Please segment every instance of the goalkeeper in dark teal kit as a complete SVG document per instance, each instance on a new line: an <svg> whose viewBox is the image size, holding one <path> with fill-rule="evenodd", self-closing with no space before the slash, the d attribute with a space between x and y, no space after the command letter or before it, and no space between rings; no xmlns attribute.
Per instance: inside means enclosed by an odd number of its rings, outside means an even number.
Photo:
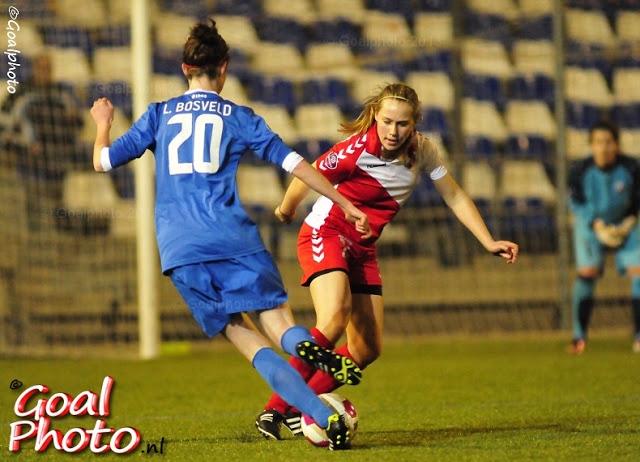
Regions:
<svg viewBox="0 0 640 462"><path fill-rule="evenodd" d="M631 280L631 299L634 327L633 351L640 354L640 232L637 225L637 216L640 209L640 162L618 152L618 128L607 122L599 122L590 129L589 140L592 156L574 163L569 176L570 208L575 220L573 239L577 271L572 300L573 339L570 351L575 354L583 353L586 346L587 332L593 307L593 293L596 280L603 275L605 252L615 252L616 266L620 274L627 274Z"/></svg>

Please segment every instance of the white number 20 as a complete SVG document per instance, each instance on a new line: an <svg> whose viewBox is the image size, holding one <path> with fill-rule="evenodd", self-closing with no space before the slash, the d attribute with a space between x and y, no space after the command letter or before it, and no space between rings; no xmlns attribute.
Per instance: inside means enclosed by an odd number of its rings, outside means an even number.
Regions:
<svg viewBox="0 0 640 462"><path fill-rule="evenodd" d="M219 168L219 152L224 121L218 114L204 114L198 115L193 124L193 114L189 113L172 115L167 124L181 124L181 130L171 141L168 146L169 170L170 175L183 174L191 174L194 170L198 173L216 173ZM192 162L180 162L178 151L184 142L193 135ZM210 161L205 161L205 141L208 127L210 127L210 142L208 148Z"/></svg>

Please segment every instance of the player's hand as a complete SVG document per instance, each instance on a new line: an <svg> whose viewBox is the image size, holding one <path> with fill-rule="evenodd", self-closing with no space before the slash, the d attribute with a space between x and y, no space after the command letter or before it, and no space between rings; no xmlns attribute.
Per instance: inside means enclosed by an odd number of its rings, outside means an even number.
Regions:
<svg viewBox="0 0 640 462"><path fill-rule="evenodd" d="M625 240L629 234L636 226L637 222L637 218L634 216L627 216L616 228L616 233Z"/></svg>
<svg viewBox="0 0 640 462"><path fill-rule="evenodd" d="M91 107L90 113L95 123L98 125L106 123L111 124L113 120L115 110L113 105L108 98L103 97L95 101L92 108Z"/></svg>
<svg viewBox="0 0 640 462"><path fill-rule="evenodd" d="M519 247L518 245L512 242L508 241L496 241L487 249L494 255L506 259L508 264L512 264L516 262L518 257Z"/></svg>
<svg viewBox="0 0 640 462"><path fill-rule="evenodd" d="M283 213L282 210L281 205L275 209L275 214L279 221L283 223L290 224L292 223L296 215L296 213L294 210L293 213L287 214Z"/></svg>
<svg viewBox="0 0 640 462"><path fill-rule="evenodd" d="M362 212L357 208L352 205L347 209L345 211L345 216L348 221L355 224L356 230L362 235L361 238L366 239L372 236L372 232L370 226L368 216Z"/></svg>
<svg viewBox="0 0 640 462"><path fill-rule="evenodd" d="M620 247L623 243L627 235L622 236L615 225L606 225L604 221L600 219L596 219L593 225L593 229L599 242L605 246L614 249Z"/></svg>

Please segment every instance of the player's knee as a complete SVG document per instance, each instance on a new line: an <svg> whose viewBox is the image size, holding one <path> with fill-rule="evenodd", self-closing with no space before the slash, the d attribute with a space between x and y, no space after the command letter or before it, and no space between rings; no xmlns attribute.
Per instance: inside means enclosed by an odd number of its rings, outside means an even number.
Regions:
<svg viewBox="0 0 640 462"><path fill-rule="evenodd" d="M600 277L600 272L598 268L590 267L588 268L584 268L580 269L577 273L578 277L582 278L583 279L594 280Z"/></svg>
<svg viewBox="0 0 640 462"><path fill-rule="evenodd" d="M382 352L382 345L377 343L374 346L373 344L369 350L369 353L364 362L364 365L361 367L366 367L372 363L380 357Z"/></svg>
<svg viewBox="0 0 640 462"><path fill-rule="evenodd" d="M360 342L357 346L352 343L349 344L350 351L359 367L363 369L379 358L382 352L382 341L373 341L371 342Z"/></svg>

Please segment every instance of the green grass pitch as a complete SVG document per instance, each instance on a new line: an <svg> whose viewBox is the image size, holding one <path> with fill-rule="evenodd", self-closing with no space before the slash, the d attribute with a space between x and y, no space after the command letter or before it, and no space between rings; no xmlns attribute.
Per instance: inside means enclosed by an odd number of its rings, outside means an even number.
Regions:
<svg viewBox="0 0 640 462"><path fill-rule="evenodd" d="M0 461L83 460L242 461L423 461L451 461L590 460L597 461L640 460L640 355L631 353L631 339L620 333L601 334L591 340L586 354L577 358L566 354L567 333L474 337L447 337L388 340L382 357L366 371L361 385L342 388L338 391L352 400L360 413L360 429L351 451L335 452L313 447L302 438L294 439L284 430L286 441L264 441L252 424L270 394L267 386L243 358L225 343L217 341L205 350L146 361L128 359L68 360L0 359ZM32 385L47 385L51 390L42 399L63 391L73 397L86 389L98 393L107 374L116 380L110 402L110 415L104 418L110 428L134 427L142 434L141 444L130 454L92 454L88 448L75 456L48 448L45 453L35 452L33 439L22 443L20 452L9 452L10 423L23 419L14 414L14 404L21 391ZM73 427L93 428L95 418L69 417L51 420L51 427L65 431ZM24 384L16 391L10 386L15 379Z"/></svg>

